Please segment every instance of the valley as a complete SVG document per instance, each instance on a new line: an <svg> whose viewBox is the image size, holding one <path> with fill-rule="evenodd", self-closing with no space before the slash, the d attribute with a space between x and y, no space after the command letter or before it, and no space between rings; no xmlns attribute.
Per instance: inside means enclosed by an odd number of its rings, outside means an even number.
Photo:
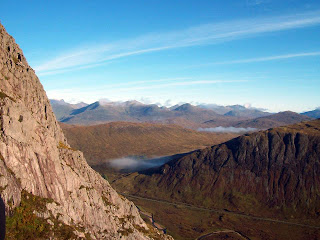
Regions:
<svg viewBox="0 0 320 240"><path fill-rule="evenodd" d="M61 123L60 124L72 147L76 149L81 149L90 165L98 165L108 162L113 159L117 159L125 157L136 157L142 159L148 159L188 152L196 149L200 149L227 141L239 135L236 133L219 133L201 132L189 129L186 129L176 125L157 124L147 123L117 122L103 124L90 126L83 126L69 125Z"/></svg>
<svg viewBox="0 0 320 240"><path fill-rule="evenodd" d="M320 76L319 65L320 1L313 0L303 1L284 0L194 1L136 1L124 0L120 1L6 1L1 4L0 37L0 240L269 240L320 240Z"/></svg>
<svg viewBox="0 0 320 240"><path fill-rule="evenodd" d="M153 215L155 222L160 224L166 228L168 233L178 239L208 239L212 237L216 239L224 239L227 235L235 239L281 239L288 237L295 239L319 237L319 192L314 192L309 189L318 189L319 179L318 171L320 147L320 120L316 120L243 135L229 140L222 138L215 146L171 156L165 165L135 172L131 170L119 171L105 164L91 166L108 180L115 189L131 200L140 208ZM161 125L130 123L110 123L109 127L113 124L122 129L123 136L115 129L114 133L121 135L123 139L142 139L148 132L144 127L153 125L152 135L158 138L156 129L161 128L158 134L167 132L167 126ZM193 131L180 128L172 125L170 131L179 129L187 132L192 135ZM86 134L85 128L95 129L95 126L82 127L82 133ZM126 131L128 125L137 131ZM307 199L302 196L308 196L309 204L303 204ZM74 125L62 129L74 129ZM135 135L143 129L143 135ZM126 150L123 146L123 152L127 157ZM273 225L277 225L277 230L273 230ZM162 149L167 149L166 145L162 145ZM79 135L76 139L82 139ZM252 181L257 183L252 185Z"/></svg>

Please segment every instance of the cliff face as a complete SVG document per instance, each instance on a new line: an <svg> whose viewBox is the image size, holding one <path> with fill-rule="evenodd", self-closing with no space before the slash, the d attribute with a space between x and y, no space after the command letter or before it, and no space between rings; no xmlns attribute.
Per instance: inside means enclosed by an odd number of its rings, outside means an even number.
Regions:
<svg viewBox="0 0 320 240"><path fill-rule="evenodd" d="M26 209L26 201L35 200L34 204L41 204L41 210L31 213L51 224L52 228L56 227L56 222L68 226L79 237L84 237L96 239L119 239L122 235L129 239L149 239L148 228L140 216L136 207L129 201L116 193L109 184L88 166L81 152L71 149L68 144L56 120L45 92L34 71L28 64L21 50L12 38L0 23L0 193L6 204L6 211L8 215L14 215L16 209L23 204L22 209ZM46 233L47 237L59 238L52 232Z"/></svg>
<svg viewBox="0 0 320 240"><path fill-rule="evenodd" d="M222 208L265 216L320 218L320 120L315 120L310 122L258 132L233 139L225 143L201 150L195 151L180 158L173 160L162 167L158 169L131 175L115 182L115 186L120 190L150 197L186 202L202 206ZM124 189L124 184L128 185Z"/></svg>

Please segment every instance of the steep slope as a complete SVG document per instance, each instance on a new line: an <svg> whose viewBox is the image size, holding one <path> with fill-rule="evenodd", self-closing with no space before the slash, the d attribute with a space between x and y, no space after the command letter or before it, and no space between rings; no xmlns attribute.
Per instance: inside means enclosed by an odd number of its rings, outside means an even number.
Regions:
<svg viewBox="0 0 320 240"><path fill-rule="evenodd" d="M286 219L297 219L301 221L305 219L314 219L319 224L320 211L320 119L309 122L263 131L238 137L225 143L204 149L195 151L189 154L171 161L159 168L139 173L135 173L114 182L114 186L121 191L146 197L151 198L182 202L212 208L226 209L258 216Z"/></svg>
<svg viewBox="0 0 320 240"><path fill-rule="evenodd" d="M129 156L143 156L149 158L176 154L206 147L226 141L237 136L236 134L220 134L200 132L187 129L173 125L168 125L143 123L113 122L107 124L88 126L77 126L62 124L62 128L71 146L84 152L85 157L90 165L94 165L103 163L111 159L119 158Z"/></svg>
<svg viewBox="0 0 320 240"><path fill-rule="evenodd" d="M128 239L148 239L148 229L133 203L118 195L110 185L88 166L81 152L71 149L68 144L56 120L45 92L34 71L28 64L21 50L1 24L0 26L0 190L1 196L6 204L6 211L9 216L8 221L8 239L64 239L69 238L118 239L125 235Z"/></svg>

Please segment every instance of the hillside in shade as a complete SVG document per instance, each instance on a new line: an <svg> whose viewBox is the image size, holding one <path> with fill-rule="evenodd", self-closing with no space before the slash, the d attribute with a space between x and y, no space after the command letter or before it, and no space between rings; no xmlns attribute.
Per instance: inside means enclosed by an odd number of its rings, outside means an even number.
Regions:
<svg viewBox="0 0 320 240"><path fill-rule="evenodd" d="M319 223L320 209L320 119L309 122L286 126L244 135L221 144L192 152L186 155L177 157L161 167L129 175L115 181L114 185L120 191L145 197L176 202L182 202L199 206L222 209L260 216L302 221L308 219Z"/></svg>

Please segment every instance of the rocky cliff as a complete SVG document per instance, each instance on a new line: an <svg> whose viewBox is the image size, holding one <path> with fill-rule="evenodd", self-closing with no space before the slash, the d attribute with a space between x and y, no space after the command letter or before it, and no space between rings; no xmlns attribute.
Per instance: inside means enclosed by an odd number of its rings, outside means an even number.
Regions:
<svg viewBox="0 0 320 240"><path fill-rule="evenodd" d="M118 239L122 237L129 239L149 239L153 236L166 238L158 233L152 232L141 218L134 204L118 194L109 184L87 165L82 153L70 148L56 120L45 92L33 69L29 66L21 50L12 38L0 23L0 193L6 204L6 211L8 215L8 239L30 239L30 229L35 232L37 238L47 238L62 239L75 238L98 239Z"/></svg>

